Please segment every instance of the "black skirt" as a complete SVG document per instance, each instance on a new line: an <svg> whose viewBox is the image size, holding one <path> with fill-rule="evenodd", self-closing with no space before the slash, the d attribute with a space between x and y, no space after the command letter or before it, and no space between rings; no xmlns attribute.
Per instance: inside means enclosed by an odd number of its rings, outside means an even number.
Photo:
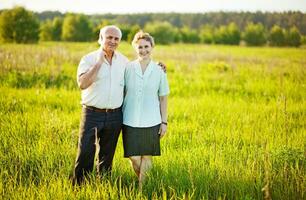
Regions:
<svg viewBox="0 0 306 200"><path fill-rule="evenodd" d="M126 125L123 125L123 139L124 153L124 157L137 156L147 155L156 156L161 155L160 150L160 138L159 134L160 124L152 127L140 128L131 127Z"/></svg>

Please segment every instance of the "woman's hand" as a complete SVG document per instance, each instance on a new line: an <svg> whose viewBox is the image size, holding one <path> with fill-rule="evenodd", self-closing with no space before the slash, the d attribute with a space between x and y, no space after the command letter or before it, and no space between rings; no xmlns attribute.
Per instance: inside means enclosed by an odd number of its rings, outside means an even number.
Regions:
<svg viewBox="0 0 306 200"><path fill-rule="evenodd" d="M160 126L160 128L159 133L161 139L166 133L167 127L168 126L162 123Z"/></svg>

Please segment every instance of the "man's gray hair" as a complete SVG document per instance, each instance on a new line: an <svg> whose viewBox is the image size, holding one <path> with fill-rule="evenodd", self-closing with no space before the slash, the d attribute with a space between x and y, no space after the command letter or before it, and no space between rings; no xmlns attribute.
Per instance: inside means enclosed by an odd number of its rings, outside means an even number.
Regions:
<svg viewBox="0 0 306 200"><path fill-rule="evenodd" d="M105 26L102 28L100 30L98 42L101 46L102 45L102 41L106 34L106 31L110 29L115 29L119 34L119 38L121 41L122 33L121 31L117 26L113 25L108 25L106 26Z"/></svg>

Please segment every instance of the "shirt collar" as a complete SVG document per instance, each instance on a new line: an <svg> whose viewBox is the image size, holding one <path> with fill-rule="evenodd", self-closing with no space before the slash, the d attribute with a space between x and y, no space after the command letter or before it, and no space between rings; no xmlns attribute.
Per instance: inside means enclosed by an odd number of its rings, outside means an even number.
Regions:
<svg viewBox="0 0 306 200"><path fill-rule="evenodd" d="M118 52L116 51L114 51L113 55L113 59L116 59L118 55ZM103 50L102 47L99 47L98 51L102 51Z"/></svg>
<svg viewBox="0 0 306 200"><path fill-rule="evenodd" d="M154 64L152 60L152 58L148 65L143 75L142 72L141 65L139 61L140 60L136 60L137 64L136 67L137 65L136 70L136 74L140 76L141 77L148 77L151 73L153 69L153 64Z"/></svg>

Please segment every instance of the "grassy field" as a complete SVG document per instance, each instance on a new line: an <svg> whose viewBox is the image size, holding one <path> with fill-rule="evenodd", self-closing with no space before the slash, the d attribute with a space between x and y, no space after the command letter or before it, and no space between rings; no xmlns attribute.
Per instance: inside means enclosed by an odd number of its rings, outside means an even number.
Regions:
<svg viewBox="0 0 306 200"><path fill-rule="evenodd" d="M76 72L78 63L82 56L98 47L95 43L44 43L37 45L27 45L5 44L0 47L0 199L247 199L305 199L306 89L306 49L283 48L189 45L157 46L154 51L154 58L167 64L171 93L169 100L169 122L168 133L162 141L162 156L154 158L154 166L142 193L138 192L137 180L132 171L129 161L123 158L122 139L119 140L114 161L113 175L109 180L93 178L81 188L72 187L68 177L72 172L77 149L78 131L81 108L80 103L80 92L76 84ZM135 56L133 50L128 43L122 43L119 49L132 60Z"/></svg>

